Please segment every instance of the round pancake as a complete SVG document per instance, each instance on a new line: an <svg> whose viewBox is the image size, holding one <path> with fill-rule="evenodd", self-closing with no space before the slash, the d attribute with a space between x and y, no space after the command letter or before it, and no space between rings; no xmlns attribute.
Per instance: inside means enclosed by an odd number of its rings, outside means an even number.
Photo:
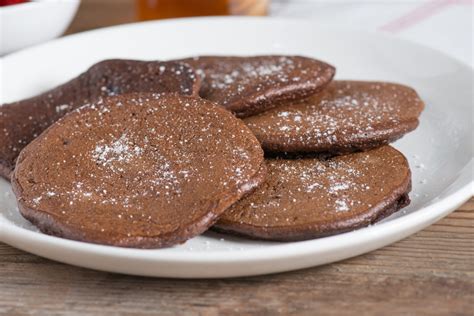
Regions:
<svg viewBox="0 0 474 316"><path fill-rule="evenodd" d="M335 157L327 160L315 158L285 159L278 158L266 160L267 170L267 179L255 192L236 203L224 213L214 227L220 231L261 239L281 241L292 241L309 239L341 233L369 225L409 204L408 192L410 191L411 175L407 161L401 153L388 145L370 151Z"/></svg>
<svg viewBox="0 0 474 316"><path fill-rule="evenodd" d="M203 99L172 94L131 94L111 97L74 111L62 118L26 147L19 156L12 178L13 189L17 197L21 214L45 233L70 239L123 247L156 248L178 244L207 230L222 212L263 181L264 173L263 152L257 140L243 123L223 108Z"/></svg>
<svg viewBox="0 0 474 316"><path fill-rule="evenodd" d="M318 152L341 153L374 148L395 141L418 126L418 119L424 106L422 101L414 90L406 86L391 83L352 81L333 81L321 92L303 101L280 106L255 116L245 119L247 125L260 141L264 150L271 152Z"/></svg>
<svg viewBox="0 0 474 316"><path fill-rule="evenodd" d="M262 112L283 102L299 100L307 97L321 90L325 85L331 81L335 73L334 67L318 60L299 56L265 56L243 57L217 56L204 56L181 60L192 66L202 78L202 85L199 93L201 97L216 102L234 113L239 117L245 117Z"/></svg>
<svg viewBox="0 0 474 316"><path fill-rule="evenodd" d="M134 92L151 92L155 93L168 92L174 92L186 95L197 95L200 84L199 79L190 67L182 63L172 61L168 62L127 60L120 60L116 59L103 61L94 65L81 75L58 87L32 98L0 106L0 175L8 179L20 151L24 147L49 126L67 113L81 106L87 102L92 102L102 97Z"/></svg>

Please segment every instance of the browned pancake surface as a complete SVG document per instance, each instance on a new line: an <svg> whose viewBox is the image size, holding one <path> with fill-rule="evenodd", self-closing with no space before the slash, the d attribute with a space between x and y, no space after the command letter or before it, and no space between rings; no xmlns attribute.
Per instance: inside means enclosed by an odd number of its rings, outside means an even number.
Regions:
<svg viewBox="0 0 474 316"><path fill-rule="evenodd" d="M407 195L410 189L411 175L407 161L401 153L388 145L374 150L336 157L326 160L315 158L287 159L266 159L267 171L267 179L255 192L235 204L221 216L215 227L219 230L255 238L284 241L301 240L336 234L369 225L405 206L410 202Z"/></svg>
<svg viewBox="0 0 474 316"><path fill-rule="evenodd" d="M335 68L321 61L309 58L297 56L265 56L243 57L209 56L190 58L182 60L195 68L202 78L202 85L200 91L201 97L215 102L222 105L240 117L250 116L276 106L282 102L303 99L317 92L330 82L335 72Z"/></svg>
<svg viewBox="0 0 474 316"><path fill-rule="evenodd" d="M0 175L8 179L10 173L14 166L14 162L21 149L30 142L49 126L65 114L87 102L92 102L103 97L132 92L174 92L186 95L197 94L199 87L199 80L192 69L188 66L177 62L168 62L124 60L105 60L94 65L84 73L68 82L54 89L35 97L21 101L0 106Z"/></svg>
<svg viewBox="0 0 474 316"><path fill-rule="evenodd" d="M18 200L21 214L46 233L71 239L125 247L155 248L168 246L180 243L206 230L224 210L263 181L264 171L263 152L257 140L243 123L226 110L203 99L174 95L131 94L109 98L95 104L78 109L57 122L31 143L21 152L12 179L13 188Z"/></svg>
<svg viewBox="0 0 474 316"><path fill-rule="evenodd" d="M374 148L393 141L401 137L406 133L415 129L418 124L418 118L424 105L415 91L409 87L398 84L375 82L341 81L333 81L323 91L301 102L287 104L246 119L245 122L260 141L264 149L269 151L296 152L332 152L337 153Z"/></svg>

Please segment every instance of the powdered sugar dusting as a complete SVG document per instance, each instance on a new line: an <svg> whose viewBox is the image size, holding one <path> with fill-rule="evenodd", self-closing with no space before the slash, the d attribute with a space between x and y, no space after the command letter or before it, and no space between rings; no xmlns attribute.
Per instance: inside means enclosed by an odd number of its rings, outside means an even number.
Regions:
<svg viewBox="0 0 474 316"><path fill-rule="evenodd" d="M351 163L347 163L343 160L336 160L320 161L316 160L306 160L290 162L285 162L278 160L270 161L270 169L273 170L275 177L279 176L279 181L285 186L285 190L290 190L290 197L295 190L295 196L299 196L294 202L310 200L317 196L321 197L330 196L329 200L326 205L328 209L332 209L337 212L349 211L351 206L362 203L362 201L356 199L352 200L353 192L368 192L369 186L359 180L365 174L359 170L352 167ZM293 188L290 187L289 183L293 183Z"/></svg>
<svg viewBox="0 0 474 316"><path fill-rule="evenodd" d="M334 145L350 147L356 143L372 141L373 137L382 138L388 140L396 136L407 127L402 124L411 123L418 117L422 102L412 90L391 84L336 81L321 93L299 103L282 106L245 120L247 124L262 142L271 136L273 142L277 141L282 148L299 144L299 146L310 146L315 149L327 149Z"/></svg>
<svg viewBox="0 0 474 316"><path fill-rule="evenodd" d="M69 111L71 109L71 105L67 104L60 104L62 105L58 105L55 107L56 113L64 112L65 111Z"/></svg>
<svg viewBox="0 0 474 316"><path fill-rule="evenodd" d="M114 167L114 162L119 162L130 163L131 160L138 157L143 153L143 149L138 146L133 144L128 138L127 134L122 134L122 136L118 139L109 144L104 144L104 141L100 141L98 145L93 149L92 156L95 161L103 166L109 166L112 170Z"/></svg>
<svg viewBox="0 0 474 316"><path fill-rule="evenodd" d="M346 219L348 215L356 217L367 212L374 206L379 204L392 193L393 188L391 182L395 186L403 182L408 174L408 168L402 155L389 147L382 147L375 150L327 159L313 158L284 159L280 158L267 159L267 166L268 173L266 183L259 188L255 193L236 204L224 215L223 219L258 226L305 225L313 222L317 222L326 218L331 218L331 222L336 223L339 218Z"/></svg>
<svg viewBox="0 0 474 316"><path fill-rule="evenodd" d="M236 89L238 93L242 93L247 89L246 85L254 84L257 78L257 85L256 89L262 88L264 84L269 84L278 82L283 83L288 82L290 73L297 67L292 59L285 57L281 57L277 61L261 59L257 62L241 60L241 63L229 65L225 59L217 62L215 66L218 70L207 74L206 78L210 83L211 88L221 90L232 90ZM226 96L229 98L235 97L230 93ZM226 103L227 98L222 102ZM258 81L262 81L260 84Z"/></svg>
<svg viewBox="0 0 474 316"><path fill-rule="evenodd" d="M250 94L260 102L264 102L267 97L267 92L282 87L287 88L291 85L297 84L302 86L313 87L320 85L330 79L329 72L322 74L329 67L318 61L301 57L285 56L263 56L259 57L203 57L187 60L198 69L197 73L203 78L203 86L201 90L201 95L206 98L218 102L224 106L233 102L237 102ZM291 93L296 95L302 94L300 98L304 97L308 92L303 90L293 89ZM271 98L279 98L278 93Z"/></svg>
<svg viewBox="0 0 474 316"><path fill-rule="evenodd" d="M94 65L76 78L39 96L0 106L0 119L5 122L0 129L0 138L4 139L4 146L6 151L3 158L8 160L9 164L13 166L16 157L23 148L52 124L66 114L82 106L89 101L95 103L101 98L136 92L146 92L159 93L166 92L190 95L194 93L197 87L197 76L193 69L183 63L172 61L167 62L128 60L105 60ZM32 109L34 113L25 112L19 116L18 107ZM21 133L17 132L20 127Z"/></svg>
<svg viewBox="0 0 474 316"><path fill-rule="evenodd" d="M24 163L34 167L41 160L42 179L32 186L30 182L24 183L33 197L30 202L34 208L48 209L79 227L85 223L90 228L105 234L121 227L121 233L156 236L157 229L172 231L207 216L219 205L222 198L235 198L257 185L255 177L263 160L263 153L256 140L249 130L229 113L201 99L159 94L133 94L125 97L119 96L100 100L83 106L49 130L46 136L52 151L45 146L37 154L39 158Z"/></svg>

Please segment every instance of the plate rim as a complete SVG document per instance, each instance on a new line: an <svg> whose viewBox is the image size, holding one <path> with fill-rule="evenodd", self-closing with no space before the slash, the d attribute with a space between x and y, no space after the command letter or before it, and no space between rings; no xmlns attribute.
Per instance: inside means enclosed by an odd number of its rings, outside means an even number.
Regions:
<svg viewBox="0 0 474 316"><path fill-rule="evenodd" d="M73 248L78 251L83 251L97 255L105 255L118 257L125 256L143 260L152 260L156 262L168 262L175 261L184 262L217 263L253 262L258 261L297 257L308 253L308 245L319 243L333 243L341 247L346 247L352 244L359 244L365 235L376 234L380 238L391 235L396 226L401 226L406 223L411 223L410 227L416 226L413 222L430 224L432 220L436 221L439 217L443 217L450 213L452 209L468 200L473 194L474 180L467 183L459 189L438 201L414 212L389 221L345 233L327 237L296 242L282 243L260 248L234 251L222 250L215 250L202 252L198 251L168 252L157 252L164 250L170 250L174 248L152 249L146 249L126 248L96 244L78 241L52 236L20 227L5 221L0 222L4 227L3 233L22 236L18 239L26 242L31 241L37 242L42 241L60 248ZM237 258L229 258L230 253L240 253ZM290 253L282 254L289 247L293 248ZM5 238L0 238L2 242L9 244ZM425 215L430 215L430 220L426 221Z"/></svg>

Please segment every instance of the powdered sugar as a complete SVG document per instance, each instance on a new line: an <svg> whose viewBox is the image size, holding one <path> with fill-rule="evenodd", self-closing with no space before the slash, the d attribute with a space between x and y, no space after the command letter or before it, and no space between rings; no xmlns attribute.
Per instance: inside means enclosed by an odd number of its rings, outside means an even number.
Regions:
<svg viewBox="0 0 474 316"><path fill-rule="evenodd" d="M114 97L91 103L79 109L47 132L48 144L53 144L55 152L51 155L46 145L37 154L48 159L33 160L28 163L41 162L43 180L37 185L26 184L31 193L31 203L35 209L47 209L76 225L86 224L89 228L100 232L111 233L116 225L126 225L128 231L138 231L140 235L154 234L161 227L171 230L177 229L176 225L186 225L191 222L207 223L203 220L213 212L222 212L220 199L234 199L258 185L260 180L255 177L263 160L263 153L250 131L230 114L200 99L156 94L137 94L124 97Z"/></svg>
<svg viewBox="0 0 474 316"><path fill-rule="evenodd" d="M268 99L280 98L278 89L290 89L287 93L292 93L294 98L304 98L312 89L330 79L329 72L324 73L329 67L316 60L306 59L301 57L285 56L267 56L263 57L203 57L186 60L200 70L197 71L203 80L203 86L200 93L206 98L218 102L224 106L236 102L242 102L242 98L252 97L252 102L265 103ZM300 84L299 88L290 85Z"/></svg>
<svg viewBox="0 0 474 316"><path fill-rule="evenodd" d="M393 85L387 84L345 82L333 82L328 88L321 93L299 103L285 105L245 120L246 123L261 141L277 142L282 150L297 145L303 148L306 146L318 151L336 146L345 146L349 147L366 142L372 142L373 138L381 138L385 141L395 138L413 126L421 108L421 101L412 90L397 85L397 93L393 95Z"/></svg>
<svg viewBox="0 0 474 316"><path fill-rule="evenodd" d="M336 211L340 212L343 211L349 211L349 208L347 204L346 200L343 199L339 199L335 201L336 209Z"/></svg>
<svg viewBox="0 0 474 316"><path fill-rule="evenodd" d="M311 165L310 160L299 162L298 161L285 163L280 163L277 159L274 163L273 167L282 168L279 172L280 181L292 183L296 183L296 188L299 198L294 198L295 201L308 199L311 200L313 195L318 195L323 196L328 195L332 198L332 202L328 204L328 208L334 202L334 211L348 211L350 206L361 202L359 201L351 201L352 191L364 192L368 190L368 186L364 183L360 183L359 180L363 173L342 160L330 160L326 162L318 162L316 159ZM305 192L310 194L306 196ZM291 187L290 190L295 190Z"/></svg>
<svg viewBox="0 0 474 316"><path fill-rule="evenodd" d="M267 227L285 225L309 225L329 218L332 223L336 223L340 219L347 219L347 216L356 216L372 212L372 206L378 205L391 196L393 190L409 176L408 167L402 155L389 147L384 147L367 152L362 152L328 159L312 158L305 158L289 159L275 158L267 160L268 173L266 183L259 188L254 194L242 200L230 209L223 219L238 222L248 225Z"/></svg>
<svg viewBox="0 0 474 316"><path fill-rule="evenodd" d="M288 81L289 72L294 71L295 67L293 60L286 57L280 57L276 63L272 60L261 60L258 62L248 61L242 60L241 63L229 65L227 60L222 60L220 64L219 61L216 65L217 71L209 73L206 78L210 81L210 84L213 89L231 89L233 85L237 84L237 91L243 92L246 88L244 86L253 82L257 79L257 85ZM233 97L233 95L229 94L229 98Z"/></svg>
<svg viewBox="0 0 474 316"><path fill-rule="evenodd" d="M71 106L68 104L62 104L60 105L59 105L55 107L56 113L58 113L66 111L71 109Z"/></svg>
<svg viewBox="0 0 474 316"><path fill-rule="evenodd" d="M128 138L127 134L122 134L120 138L108 144L104 144L102 140L95 148L92 153L93 159L103 166L107 166L114 170L116 162L130 163L132 159L139 157L142 153L143 149L138 146L134 145Z"/></svg>

